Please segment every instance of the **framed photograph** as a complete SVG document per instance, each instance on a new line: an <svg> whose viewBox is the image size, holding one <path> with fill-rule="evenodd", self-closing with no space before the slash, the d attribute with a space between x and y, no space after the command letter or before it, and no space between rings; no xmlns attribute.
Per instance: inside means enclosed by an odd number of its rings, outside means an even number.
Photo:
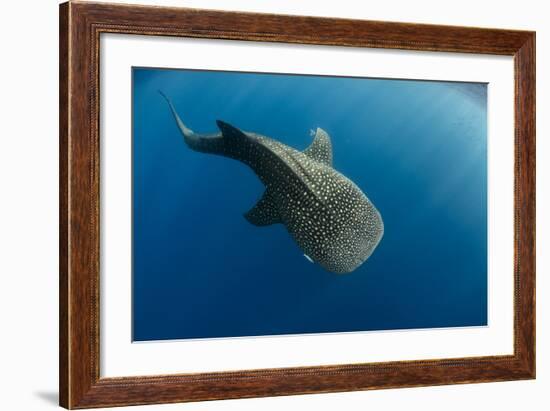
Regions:
<svg viewBox="0 0 550 411"><path fill-rule="evenodd" d="M140 6L71 2L60 5L60 405L69 409L528 379L535 378L535 32Z"/></svg>

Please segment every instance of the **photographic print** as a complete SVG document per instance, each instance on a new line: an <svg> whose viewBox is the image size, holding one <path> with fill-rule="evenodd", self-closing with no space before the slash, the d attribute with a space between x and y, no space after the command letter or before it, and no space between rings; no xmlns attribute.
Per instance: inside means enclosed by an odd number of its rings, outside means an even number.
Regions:
<svg viewBox="0 0 550 411"><path fill-rule="evenodd" d="M132 69L133 134L132 138L133 308L132 325L134 341L241 337L487 326L487 84L483 83L238 72L136 67Z"/></svg>

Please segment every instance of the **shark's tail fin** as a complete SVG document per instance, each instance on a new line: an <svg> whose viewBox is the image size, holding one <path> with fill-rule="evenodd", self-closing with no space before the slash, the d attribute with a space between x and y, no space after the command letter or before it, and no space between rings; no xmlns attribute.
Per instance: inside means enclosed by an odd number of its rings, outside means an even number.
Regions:
<svg viewBox="0 0 550 411"><path fill-rule="evenodd" d="M176 122L178 127L184 138L185 143L192 149L197 151L213 153L221 153L223 150L223 141L220 134L209 136L197 134L185 125L179 116L171 100L160 90L158 90L159 94L165 99L168 104L172 114Z"/></svg>
<svg viewBox="0 0 550 411"><path fill-rule="evenodd" d="M167 97L165 93L160 90L158 90L159 94L165 99L168 104L176 122L178 126L178 127L185 138L191 138L195 134L191 129L187 128L183 122L180 118L173 104L169 98Z"/></svg>

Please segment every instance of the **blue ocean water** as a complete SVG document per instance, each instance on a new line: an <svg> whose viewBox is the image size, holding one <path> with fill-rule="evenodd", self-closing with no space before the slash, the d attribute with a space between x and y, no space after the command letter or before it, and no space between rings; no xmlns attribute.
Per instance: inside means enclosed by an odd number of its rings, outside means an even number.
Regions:
<svg viewBox="0 0 550 411"><path fill-rule="evenodd" d="M487 97L486 84L203 71L133 68L133 337L135 341L444 327L487 325ZM200 133L216 132L216 118L248 131L264 134L300 150L311 144L310 128L323 127L332 137L335 168L356 183L380 211L385 225L385 235L371 257L354 272L343 275L333 274L308 261L282 225L255 227L242 217L265 191L256 175L242 163L223 157L195 152L187 147L158 89L169 95L187 126Z"/></svg>

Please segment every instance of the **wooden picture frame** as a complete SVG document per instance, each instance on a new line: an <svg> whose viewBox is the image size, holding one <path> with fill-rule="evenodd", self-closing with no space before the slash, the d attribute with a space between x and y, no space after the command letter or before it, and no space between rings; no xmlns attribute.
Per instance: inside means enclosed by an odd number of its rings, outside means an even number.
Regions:
<svg viewBox="0 0 550 411"><path fill-rule="evenodd" d="M308 17L198 10L194 9L70 2L60 5L60 347L60 405L69 409L315 393L528 379L535 378L535 32ZM101 33L109 33L258 41L446 52L477 53L513 56L515 76L515 128L514 355L324 366L136 377L100 378L99 365L100 340L99 335L99 252L101 223L99 219L99 54Z"/></svg>

